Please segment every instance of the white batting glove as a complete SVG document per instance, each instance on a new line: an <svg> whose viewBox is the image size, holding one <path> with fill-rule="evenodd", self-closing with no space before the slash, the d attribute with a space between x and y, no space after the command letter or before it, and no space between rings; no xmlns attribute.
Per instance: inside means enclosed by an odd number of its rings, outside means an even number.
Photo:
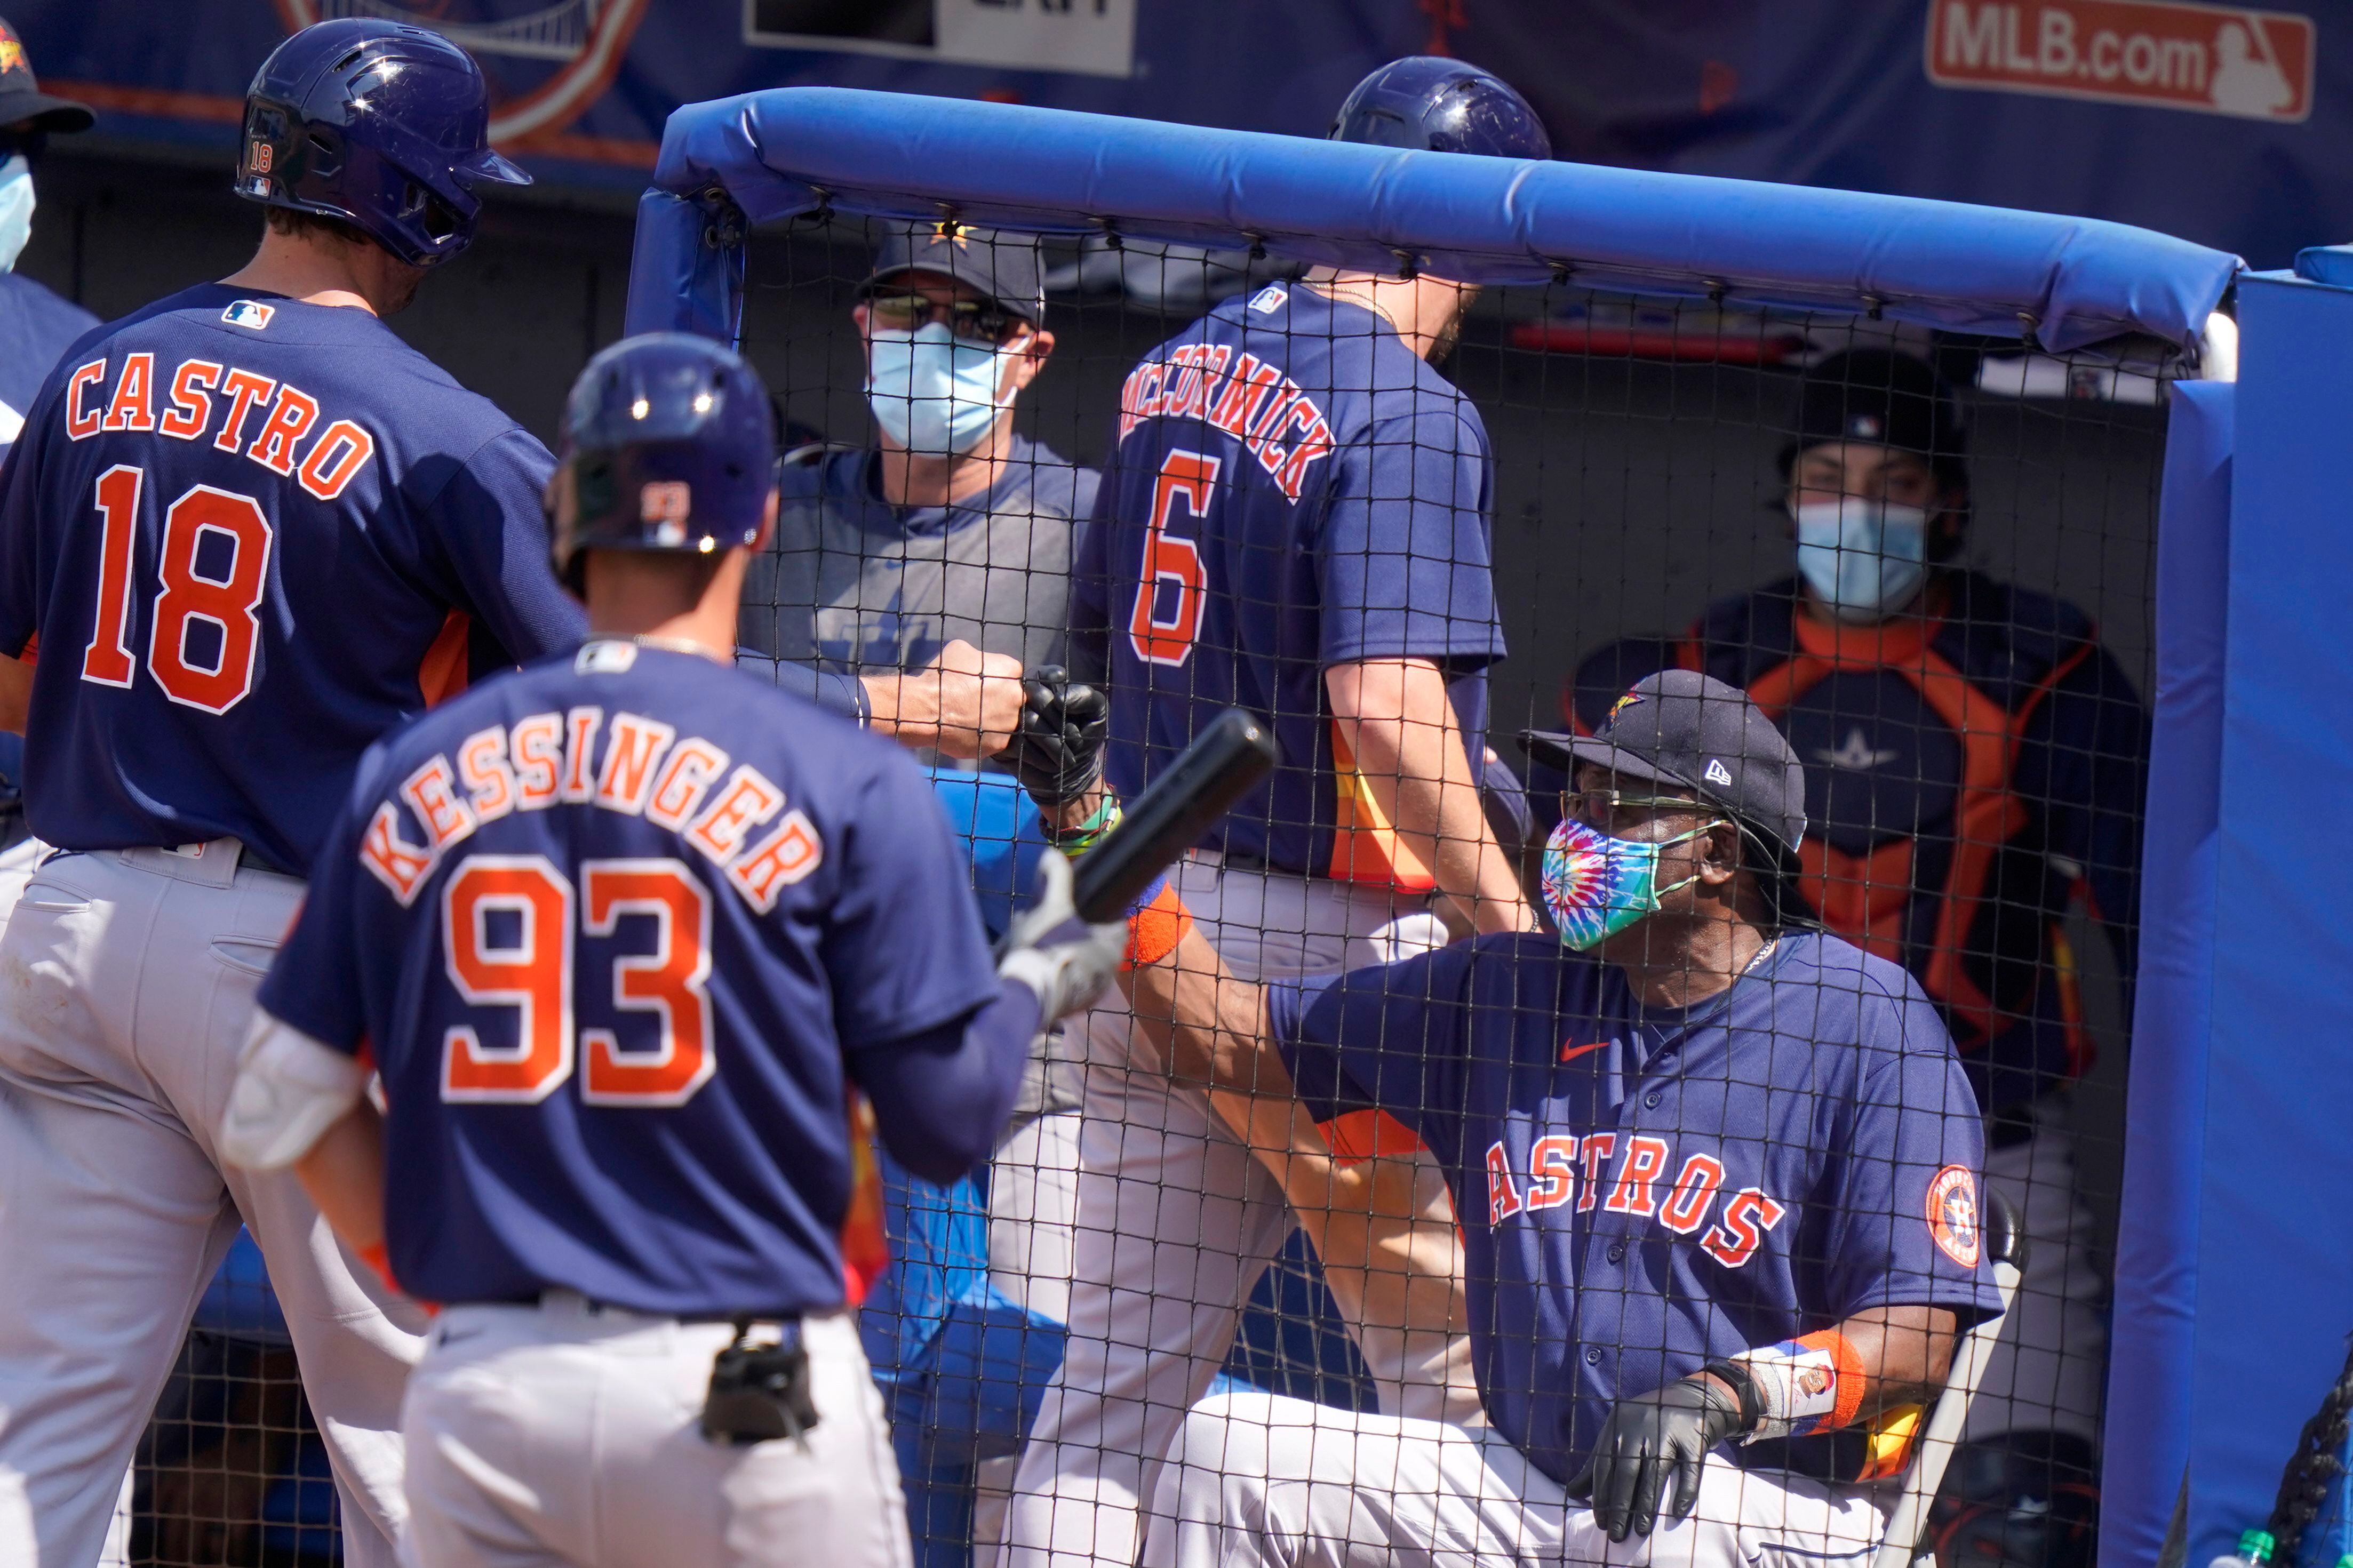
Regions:
<svg viewBox="0 0 2353 1568"><path fill-rule="evenodd" d="M1050 1025L1091 1005L1115 976L1127 950L1130 931L1125 921L1092 924L1078 920L1072 897L1072 870L1065 856L1049 853L1039 859L1041 889L1035 907L1015 919L997 970L1000 977L1017 980L1029 987L1039 997L1042 1023Z"/></svg>

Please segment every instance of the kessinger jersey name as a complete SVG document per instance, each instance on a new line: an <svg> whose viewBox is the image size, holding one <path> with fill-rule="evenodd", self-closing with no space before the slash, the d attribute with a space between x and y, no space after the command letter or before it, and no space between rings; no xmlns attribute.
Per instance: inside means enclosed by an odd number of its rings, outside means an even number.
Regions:
<svg viewBox="0 0 2353 1568"><path fill-rule="evenodd" d="M524 1300L558 1287L641 1311L687 1316L828 1311L847 1298L842 1233L852 1211L853 1145L848 1110L861 1053L947 1025L986 1005L999 989L959 856L926 779L899 747L769 685L687 653L600 640L469 691L371 751L320 860L303 915L260 995L269 1014L343 1051L371 1043L387 1097L387 1251L405 1288L441 1302Z"/></svg>
<svg viewBox="0 0 2353 1568"><path fill-rule="evenodd" d="M69 848L171 846L234 836L277 869L304 874L359 756L381 733L483 672L577 642L582 618L549 573L540 499L552 462L538 442L403 343L370 312L206 285L161 301L81 339L50 375L0 479L0 653L39 653L28 731L27 815L37 835Z"/></svg>
<svg viewBox="0 0 2353 1568"><path fill-rule="evenodd" d="M1618 969L1540 934L1482 938L1402 963L1272 986L1269 1019L1304 1101L1319 1119L1373 1105L1406 1121L1444 1165L1464 1237L1471 1320L1482 1399L1499 1430L1556 1481L1575 1475L1614 1402L1697 1372L1711 1360L1804 1336L1879 1306L1929 1305L1953 1309L1965 1327L2000 1308L1976 1226L1983 1133L1976 1101L1936 1013L1904 970L1824 934L1787 934L1732 989L1683 1011L1642 1007ZM1741 1450L1744 1458L1827 1475L1841 1468L1830 1434Z"/></svg>

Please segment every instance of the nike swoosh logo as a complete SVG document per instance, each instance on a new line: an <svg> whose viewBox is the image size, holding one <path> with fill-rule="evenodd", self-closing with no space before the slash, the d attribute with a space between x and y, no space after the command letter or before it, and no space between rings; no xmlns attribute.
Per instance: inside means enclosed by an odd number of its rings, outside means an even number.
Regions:
<svg viewBox="0 0 2353 1568"><path fill-rule="evenodd" d="M1614 1042L1605 1040L1579 1047L1564 1046L1558 1061L1565 1063L1583 1056L1604 1048Z"/></svg>

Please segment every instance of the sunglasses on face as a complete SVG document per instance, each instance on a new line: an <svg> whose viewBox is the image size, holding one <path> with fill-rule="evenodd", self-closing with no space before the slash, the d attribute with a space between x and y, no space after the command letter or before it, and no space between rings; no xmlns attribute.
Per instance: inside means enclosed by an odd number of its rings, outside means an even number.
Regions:
<svg viewBox="0 0 2353 1568"><path fill-rule="evenodd" d="M919 292L878 292L866 298L871 324L886 331L912 332L934 322L944 322L958 340L997 346L1007 342L1029 324L1023 318L987 301L961 300L944 302Z"/></svg>
<svg viewBox="0 0 2353 1568"><path fill-rule="evenodd" d="M1611 787L1564 791L1561 797L1564 814L1604 833L1618 826L1636 826L1651 814L1662 812L1702 814L1713 809L1704 802L1686 797L1672 797L1624 793Z"/></svg>

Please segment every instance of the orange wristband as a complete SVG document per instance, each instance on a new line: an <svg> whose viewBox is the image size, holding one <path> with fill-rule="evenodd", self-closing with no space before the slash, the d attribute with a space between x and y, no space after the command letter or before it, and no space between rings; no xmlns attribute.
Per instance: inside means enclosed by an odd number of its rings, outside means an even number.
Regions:
<svg viewBox="0 0 2353 1568"><path fill-rule="evenodd" d="M1159 962L1175 950L1192 925L1192 917L1171 879L1150 902L1129 918L1129 944L1123 963L1123 969L1145 967Z"/></svg>

